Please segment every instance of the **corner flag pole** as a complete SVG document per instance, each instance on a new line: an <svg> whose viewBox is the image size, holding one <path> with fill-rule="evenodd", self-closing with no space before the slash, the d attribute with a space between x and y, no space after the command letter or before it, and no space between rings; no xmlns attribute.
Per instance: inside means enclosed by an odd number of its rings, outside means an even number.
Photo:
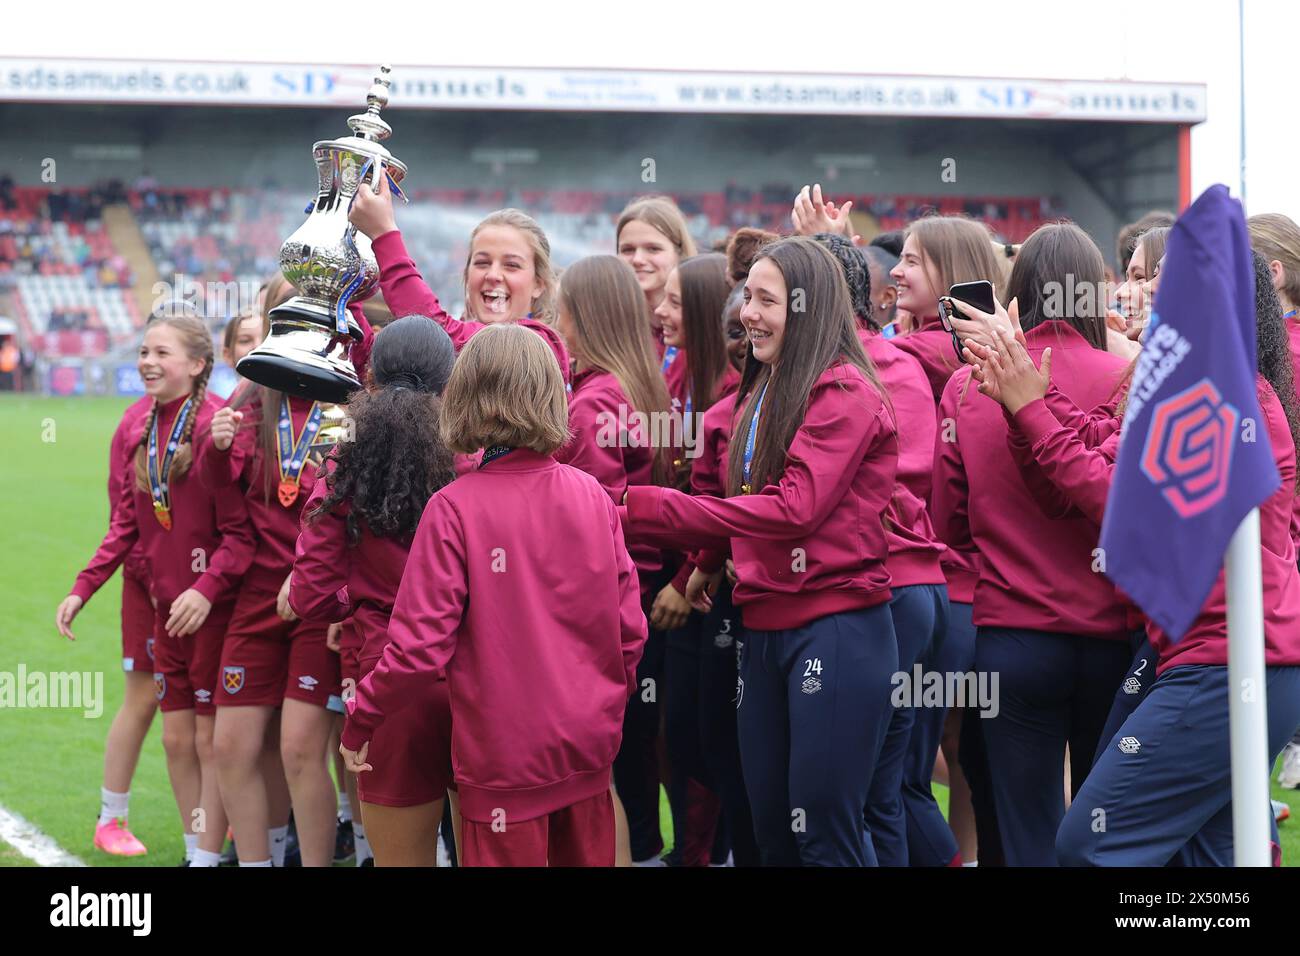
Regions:
<svg viewBox="0 0 1300 956"><path fill-rule="evenodd" d="M1237 867L1266 867L1271 865L1269 791L1268 741L1259 508L1252 509L1233 534L1225 558L1228 642L1229 713L1233 822L1234 862Z"/></svg>

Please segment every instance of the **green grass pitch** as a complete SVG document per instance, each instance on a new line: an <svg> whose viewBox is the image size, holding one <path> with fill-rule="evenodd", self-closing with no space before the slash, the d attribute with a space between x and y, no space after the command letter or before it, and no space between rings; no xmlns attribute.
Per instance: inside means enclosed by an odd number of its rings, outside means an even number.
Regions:
<svg viewBox="0 0 1300 956"><path fill-rule="evenodd" d="M180 820L168 784L161 742L161 720L157 717L144 747L132 788L130 826L150 850L147 856L132 860L109 857L91 846L102 777L102 744L123 692L119 622L120 577L116 576L88 604L74 623L75 643L60 638L53 624L55 610L82 566L91 557L107 526L107 456L110 437L130 399L47 399L0 396L0 519L6 546L0 549L0 584L5 622L0 629L0 671L81 671L102 672L105 698L102 715L90 720L79 711L0 709L0 738L6 765L0 776L0 804L25 816L68 851L94 866L175 865L183 855ZM1289 803L1296 817L1280 825L1286 864L1300 860L1300 791L1281 791L1274 782L1272 795ZM29 865L29 860L0 843L0 866ZM671 845L671 825L665 801L661 809L665 840ZM947 790L935 785L940 805L946 812Z"/></svg>

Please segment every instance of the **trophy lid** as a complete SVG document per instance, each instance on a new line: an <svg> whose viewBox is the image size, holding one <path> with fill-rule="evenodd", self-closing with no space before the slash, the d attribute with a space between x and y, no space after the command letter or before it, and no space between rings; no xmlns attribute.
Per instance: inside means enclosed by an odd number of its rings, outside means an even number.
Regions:
<svg viewBox="0 0 1300 956"><path fill-rule="evenodd" d="M379 66L378 74L367 94L367 112L350 117L347 122L349 126L358 137L375 142L381 141L389 137L392 132L391 128L379 115L380 110L388 105L391 67L387 63Z"/></svg>
<svg viewBox="0 0 1300 956"><path fill-rule="evenodd" d="M405 164L398 160L380 143L391 135L392 129L378 114L388 104L391 67L386 64L379 66L378 74L367 94L367 112L350 116L347 121L353 135L315 143L313 148L318 158L325 153L332 151L345 151L370 157L387 169L394 182L400 183L407 171Z"/></svg>

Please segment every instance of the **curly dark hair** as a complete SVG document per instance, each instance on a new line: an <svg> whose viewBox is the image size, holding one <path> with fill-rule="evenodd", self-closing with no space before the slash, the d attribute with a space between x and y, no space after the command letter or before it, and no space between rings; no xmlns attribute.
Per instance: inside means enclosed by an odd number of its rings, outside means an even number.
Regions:
<svg viewBox="0 0 1300 956"><path fill-rule="evenodd" d="M1287 330L1283 319L1280 301L1273 286L1268 261L1258 253L1252 252L1255 280L1255 304L1257 323L1257 349L1259 372L1271 385L1283 407L1296 449L1300 453L1300 400L1297 396Z"/></svg>
<svg viewBox="0 0 1300 956"><path fill-rule="evenodd" d="M840 235L820 232L812 237L822 244L837 260L843 270L849 293L851 306L857 321L879 332L879 325L872 320L870 273L864 254L847 239Z"/></svg>
<svg viewBox="0 0 1300 956"><path fill-rule="evenodd" d="M324 474L329 494L307 517L313 523L345 502L350 505L346 520L349 543L355 545L360 539L362 521L372 535L403 540L413 534L431 496L455 477L452 453L441 440L439 431L441 396L456 356L449 337L435 322L423 316L408 316L390 323L376 336L370 358L370 388L357 394L347 406L354 429L353 439L338 443L329 455L335 466Z"/></svg>

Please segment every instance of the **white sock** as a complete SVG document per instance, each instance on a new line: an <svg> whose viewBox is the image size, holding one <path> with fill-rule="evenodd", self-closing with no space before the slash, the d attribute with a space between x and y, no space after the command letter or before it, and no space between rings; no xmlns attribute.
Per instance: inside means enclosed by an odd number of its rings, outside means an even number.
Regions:
<svg viewBox="0 0 1300 956"><path fill-rule="evenodd" d="M657 856L641 861L633 861L633 866L638 867L666 867L667 865L662 858Z"/></svg>
<svg viewBox="0 0 1300 956"><path fill-rule="evenodd" d="M450 855L443 837L440 830L438 837L436 850L437 856L437 866L441 868L449 868L451 865Z"/></svg>
<svg viewBox="0 0 1300 956"><path fill-rule="evenodd" d="M978 860L973 860L968 862L964 862L961 864L963 868L972 867L978 867Z"/></svg>
<svg viewBox="0 0 1300 956"><path fill-rule="evenodd" d="M187 833L184 834L185 852L186 860L192 862L198 847L199 836L197 834Z"/></svg>
<svg viewBox="0 0 1300 956"><path fill-rule="evenodd" d="M272 861L268 860L253 862L245 862L241 860L239 863L239 868L262 867L272 867Z"/></svg>
<svg viewBox="0 0 1300 956"><path fill-rule="evenodd" d="M345 822L349 822L353 821L353 814L348 794L344 791L338 793L338 818Z"/></svg>
<svg viewBox="0 0 1300 956"><path fill-rule="evenodd" d="M101 810L98 823L102 825L118 818L125 820L128 816L129 792L121 793L116 793L105 788L101 788Z"/></svg>
<svg viewBox="0 0 1300 956"><path fill-rule="evenodd" d="M221 855L220 853L197 848L191 861L191 867L218 867L220 863Z"/></svg>
<svg viewBox="0 0 1300 956"><path fill-rule="evenodd" d="M358 821L353 820L353 825L354 841L356 856L355 865L359 867L368 859L373 858L373 853L366 838L364 826Z"/></svg>
<svg viewBox="0 0 1300 956"><path fill-rule="evenodd" d="M277 867L284 867L288 830L288 825L268 829L268 837L271 853L272 864Z"/></svg>

